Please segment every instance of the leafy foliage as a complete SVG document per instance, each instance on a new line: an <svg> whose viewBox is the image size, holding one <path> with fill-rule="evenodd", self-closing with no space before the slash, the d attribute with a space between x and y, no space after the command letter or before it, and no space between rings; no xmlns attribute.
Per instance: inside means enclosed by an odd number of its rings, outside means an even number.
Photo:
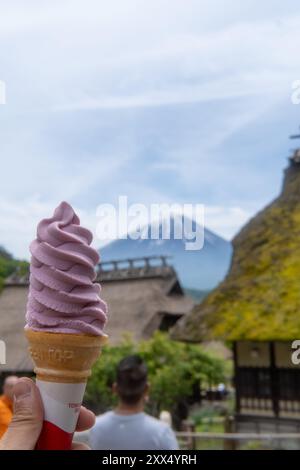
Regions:
<svg viewBox="0 0 300 470"><path fill-rule="evenodd" d="M0 292L2 288L4 280L17 269L19 270L20 275L21 275L25 274L28 269L28 262L24 261L15 260L10 253L8 253L1 245L0 247Z"/></svg>
<svg viewBox="0 0 300 470"><path fill-rule="evenodd" d="M225 362L204 352L200 346L187 344L170 340L168 336L161 332L156 332L152 339L135 344L127 336L119 346L109 346L105 347L101 356L93 368L93 372L87 386L86 399L95 406L99 412L115 405L115 398L110 390L115 378L116 368L119 361L129 354L138 353L147 363L149 375L150 389L149 411L156 414L163 409L171 409L177 405L177 401L191 397L195 384L199 387L201 382L201 386L213 385L225 380Z"/></svg>

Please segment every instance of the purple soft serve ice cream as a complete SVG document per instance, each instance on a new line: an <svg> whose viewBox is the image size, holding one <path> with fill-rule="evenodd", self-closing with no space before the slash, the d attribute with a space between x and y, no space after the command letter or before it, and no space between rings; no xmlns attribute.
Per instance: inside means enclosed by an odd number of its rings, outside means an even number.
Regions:
<svg viewBox="0 0 300 470"><path fill-rule="evenodd" d="M99 261L99 254L90 245L92 241L92 233L80 225L80 221L73 209L68 203L62 202L56 209L52 218L42 220L37 226L37 238L30 244L30 250L32 255L30 269L30 285L26 318L26 328L39 331L80 334L102 335L106 319L107 307L105 303L100 297L100 285L94 282L96 276L95 267Z"/></svg>

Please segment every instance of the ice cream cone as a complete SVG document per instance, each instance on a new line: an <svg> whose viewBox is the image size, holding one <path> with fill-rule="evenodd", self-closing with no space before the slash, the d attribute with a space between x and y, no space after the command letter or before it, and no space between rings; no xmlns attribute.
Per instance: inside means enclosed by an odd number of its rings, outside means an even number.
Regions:
<svg viewBox="0 0 300 470"><path fill-rule="evenodd" d="M70 449L83 398L87 380L91 373L92 366L101 352L102 347L108 338L103 332L107 317L107 306L100 296L101 286L95 280L97 276L96 267L100 260L98 252L91 245L93 237L92 233L80 225L80 220L69 203L63 202L56 209L52 217L44 219L37 225L37 236L30 245L31 258L30 269L30 283L27 306L25 334L29 343L29 350L34 363L37 377L36 383L39 389L44 409L44 425L37 445L37 449Z"/></svg>
<svg viewBox="0 0 300 470"><path fill-rule="evenodd" d="M44 407L44 425L36 447L40 450L66 450L70 449L88 377L90 376L92 366L100 354L102 347L107 341L107 335L94 336L90 335L53 333L36 331L26 328L25 332L29 345L29 350L34 363L37 382Z"/></svg>
<svg viewBox="0 0 300 470"><path fill-rule="evenodd" d="M38 380L50 382L63 383L81 383L86 382L91 373L91 368L99 355L103 346L107 342L108 336L106 335L96 336L80 334L69 334L44 332L25 329L25 334L29 343L29 348L30 354L35 365L35 372Z"/></svg>

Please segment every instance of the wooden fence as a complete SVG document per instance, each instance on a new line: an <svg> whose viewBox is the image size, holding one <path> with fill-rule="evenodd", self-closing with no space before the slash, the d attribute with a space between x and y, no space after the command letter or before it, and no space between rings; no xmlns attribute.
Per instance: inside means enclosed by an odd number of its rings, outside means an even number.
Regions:
<svg viewBox="0 0 300 470"><path fill-rule="evenodd" d="M253 449L300 449L300 433L223 433L203 432L199 433L195 432L177 432L176 435L181 448L194 450L199 449L221 449L230 450L245 449L249 450Z"/></svg>

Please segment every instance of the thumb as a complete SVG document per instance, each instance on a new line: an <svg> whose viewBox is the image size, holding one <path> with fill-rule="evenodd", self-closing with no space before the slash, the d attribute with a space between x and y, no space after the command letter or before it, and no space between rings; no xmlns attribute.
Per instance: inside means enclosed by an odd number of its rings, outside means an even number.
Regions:
<svg viewBox="0 0 300 470"><path fill-rule="evenodd" d="M28 378L20 378L14 388L14 412L12 420L5 434L0 442L0 449L11 450L30 450L34 449L42 428L43 420L43 406L38 388L32 380Z"/></svg>

